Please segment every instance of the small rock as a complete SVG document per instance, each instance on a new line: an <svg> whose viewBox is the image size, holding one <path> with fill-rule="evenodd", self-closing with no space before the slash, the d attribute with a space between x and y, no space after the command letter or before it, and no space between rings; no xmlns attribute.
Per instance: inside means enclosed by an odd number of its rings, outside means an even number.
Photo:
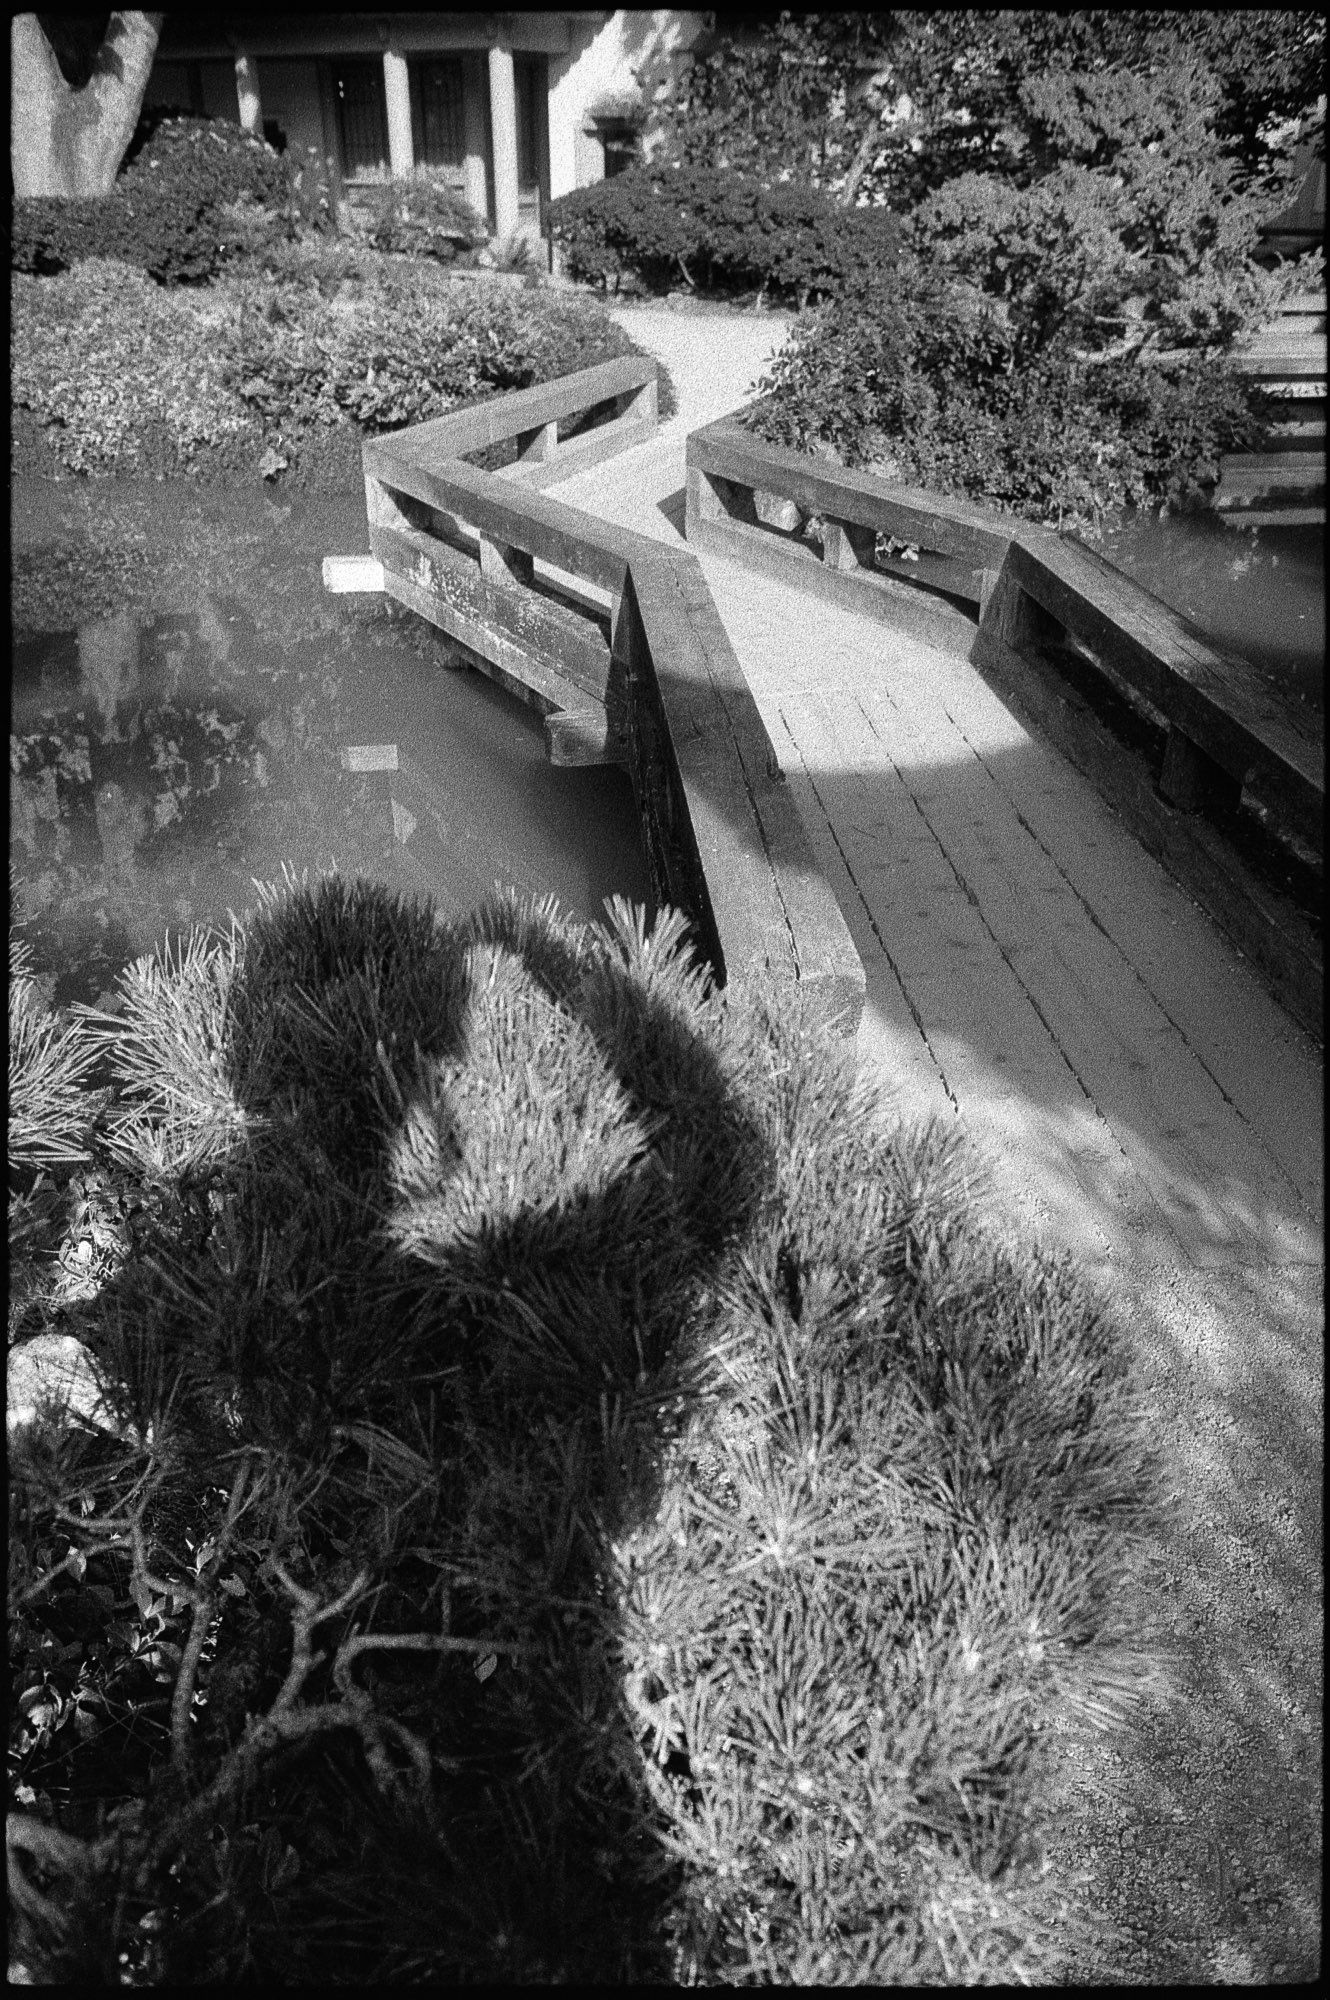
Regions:
<svg viewBox="0 0 1330 2000"><path fill-rule="evenodd" d="M135 1426L118 1419L106 1400L106 1380L91 1352L73 1335L42 1334L10 1350L7 1363L7 1437L31 1433L39 1424L58 1424L73 1417L114 1437L142 1443Z"/></svg>

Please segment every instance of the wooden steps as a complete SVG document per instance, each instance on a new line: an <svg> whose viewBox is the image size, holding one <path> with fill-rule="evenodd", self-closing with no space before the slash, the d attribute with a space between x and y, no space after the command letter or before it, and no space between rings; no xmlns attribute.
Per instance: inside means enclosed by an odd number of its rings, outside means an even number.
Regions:
<svg viewBox="0 0 1330 2000"><path fill-rule="evenodd" d="M1231 362L1241 372L1258 377L1268 399L1270 415L1262 452L1229 455L1223 459L1212 505L1229 525L1255 527L1320 525L1325 519L1326 299L1323 293L1305 293L1287 299L1277 318L1250 339Z"/></svg>

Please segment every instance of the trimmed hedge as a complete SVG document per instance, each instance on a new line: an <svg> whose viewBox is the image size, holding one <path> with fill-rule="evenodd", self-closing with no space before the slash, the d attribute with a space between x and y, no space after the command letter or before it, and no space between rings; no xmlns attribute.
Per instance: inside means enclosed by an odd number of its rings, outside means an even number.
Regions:
<svg viewBox="0 0 1330 2000"><path fill-rule="evenodd" d="M810 296L836 295L895 264L900 233L895 218L882 209L844 209L818 191L797 183L768 185L751 177L698 166L640 167L550 203L550 226L573 278L620 283L627 273L658 292L682 275L688 283L721 288L771 288L804 302Z"/></svg>

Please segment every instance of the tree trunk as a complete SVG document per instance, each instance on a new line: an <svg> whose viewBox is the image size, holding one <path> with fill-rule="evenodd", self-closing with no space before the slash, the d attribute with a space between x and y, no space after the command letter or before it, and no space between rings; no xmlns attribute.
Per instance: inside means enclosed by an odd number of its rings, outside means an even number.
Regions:
<svg viewBox="0 0 1330 2000"><path fill-rule="evenodd" d="M101 196L109 192L136 126L164 18L161 13L113 12L86 87L75 90L68 84L36 14L19 14L11 21L11 167L14 196Z"/></svg>
<svg viewBox="0 0 1330 2000"><path fill-rule="evenodd" d="M877 117L873 114L872 121L862 137L845 182L839 191L837 197L838 204L847 208L853 205L859 184L881 142L881 132Z"/></svg>

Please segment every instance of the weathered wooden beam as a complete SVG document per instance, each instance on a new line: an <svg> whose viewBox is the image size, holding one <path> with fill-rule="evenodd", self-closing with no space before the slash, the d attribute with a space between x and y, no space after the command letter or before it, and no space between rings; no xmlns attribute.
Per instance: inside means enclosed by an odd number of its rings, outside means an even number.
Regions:
<svg viewBox="0 0 1330 2000"><path fill-rule="evenodd" d="M871 570L873 566L875 531L837 520L828 519L823 522L822 544L824 564L833 571L854 575L862 569Z"/></svg>
<svg viewBox="0 0 1330 2000"><path fill-rule="evenodd" d="M578 710L565 710L547 714L544 718L547 754L550 764L563 769L626 762L627 742L620 742L612 730L608 713L602 706Z"/></svg>
<svg viewBox="0 0 1330 2000"><path fill-rule="evenodd" d="M1323 976L1319 936L1249 871L1224 837L1195 814L1176 811L1161 796L1152 776L1086 704L1055 683L1041 666L1003 644L990 621L982 622L970 657L1018 714L1036 724L1072 766L1084 774L1142 842L1199 901L1243 953L1268 974L1282 1003L1316 1036L1323 1030Z"/></svg>
<svg viewBox="0 0 1330 2000"><path fill-rule="evenodd" d="M535 591L488 582L469 558L412 531L373 525L370 531L372 547L384 565L386 586L391 593L395 579L407 581L432 604L431 619L474 652L504 666L511 675L521 679L523 659L531 661L533 686L540 688L538 669L556 673L561 684L556 698L544 706L579 709L586 703L565 697L563 683L577 689L594 702L604 702L610 669L610 648L598 626Z"/></svg>
<svg viewBox="0 0 1330 2000"><path fill-rule="evenodd" d="M553 458L558 448L558 419L552 419L534 428L517 434L518 461L524 463L536 463Z"/></svg>
<svg viewBox="0 0 1330 2000"><path fill-rule="evenodd" d="M849 572L831 566L807 542L779 539L762 528L737 521L723 512L707 517L698 505L685 525L690 547L713 551L760 573L777 578L849 610L877 619L939 648L967 655L974 636L975 621L940 597L858 563Z"/></svg>
<svg viewBox="0 0 1330 2000"><path fill-rule="evenodd" d="M1207 804L1236 809L1243 785L1176 727L1169 727L1159 779L1159 789L1163 797L1182 810L1194 811Z"/></svg>
<svg viewBox="0 0 1330 2000"><path fill-rule="evenodd" d="M631 566L628 616L639 624L649 654L652 687L644 691L641 677L631 683L633 712L656 704L673 755L665 765L683 795L673 820L689 825L727 982L740 985L759 976L798 985L814 1015L853 1035L863 1007L865 976L840 908L821 874L762 720L695 560L679 556ZM640 789L649 789L649 765L634 778Z"/></svg>
<svg viewBox="0 0 1330 2000"><path fill-rule="evenodd" d="M521 460L501 469L495 476L520 482L527 489L542 490L651 439L657 433L655 422L629 415L587 431L576 437L560 443L556 452L545 460Z"/></svg>
<svg viewBox="0 0 1330 2000"><path fill-rule="evenodd" d="M598 520L545 495L452 460L439 469L422 464L393 439L367 439L362 451L365 473L392 492L398 492L442 510L493 539L525 551L613 592L620 590L629 560L654 548L647 539Z"/></svg>
<svg viewBox="0 0 1330 2000"><path fill-rule="evenodd" d="M1257 773L1279 785L1295 817L1310 827L1319 826L1324 806L1324 747L1299 735L1287 722L1264 683L1247 662L1211 647L1189 622L1089 550L1058 537L1035 537L1021 529L1015 536L1005 567L1011 580L1113 668L1191 741L1240 783Z"/></svg>
<svg viewBox="0 0 1330 2000"><path fill-rule="evenodd" d="M530 586L534 581L533 559L531 555L506 543L500 542L482 534L479 540L479 556L480 572L485 581L494 585Z"/></svg>

